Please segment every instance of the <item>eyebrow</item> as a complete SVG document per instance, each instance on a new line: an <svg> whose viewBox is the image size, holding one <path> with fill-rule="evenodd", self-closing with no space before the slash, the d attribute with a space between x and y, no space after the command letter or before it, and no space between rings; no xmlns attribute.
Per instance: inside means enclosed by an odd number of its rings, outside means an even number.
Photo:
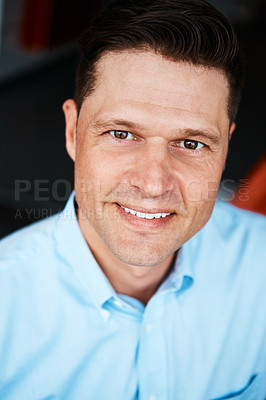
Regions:
<svg viewBox="0 0 266 400"><path fill-rule="evenodd" d="M187 128L189 129L184 129L177 131L183 136L189 136L190 138L194 137L198 138L198 137L207 139L211 141L215 144L220 144L221 142L221 137L219 133L211 129L205 129L207 128L199 129L193 129Z"/></svg>
<svg viewBox="0 0 266 400"><path fill-rule="evenodd" d="M140 130L143 129L140 124L121 119L112 119L102 122L97 122L91 125L92 128L97 129L104 129L109 127L112 125L120 126L125 128L132 129Z"/></svg>
<svg viewBox="0 0 266 400"><path fill-rule="evenodd" d="M189 136L189 138L204 138L211 141L214 144L220 144L221 140L220 134L216 131L212 129L200 128L198 129L186 128L184 129L177 129L173 131L173 137L174 135L177 141L179 137ZM102 122L97 122L91 125L91 128L96 129L108 129L113 126L120 127L126 129L140 131L145 131L146 129L140 124L126 120L122 119L112 119Z"/></svg>

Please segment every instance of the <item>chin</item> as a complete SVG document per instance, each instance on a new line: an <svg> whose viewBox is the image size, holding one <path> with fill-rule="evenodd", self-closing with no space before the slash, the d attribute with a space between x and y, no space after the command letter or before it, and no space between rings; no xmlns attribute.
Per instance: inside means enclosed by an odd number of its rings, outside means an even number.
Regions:
<svg viewBox="0 0 266 400"><path fill-rule="evenodd" d="M129 247L123 249L111 248L110 249L117 259L126 264L134 266L147 267L156 266L160 264L166 260L169 256L173 254L175 250L171 252L161 251L158 248L155 250L149 247L144 248L139 247L131 249L127 248Z"/></svg>

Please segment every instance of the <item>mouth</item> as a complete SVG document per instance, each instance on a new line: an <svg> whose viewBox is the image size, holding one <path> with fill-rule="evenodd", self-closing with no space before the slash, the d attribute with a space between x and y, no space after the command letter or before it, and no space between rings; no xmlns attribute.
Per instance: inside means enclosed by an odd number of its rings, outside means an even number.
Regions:
<svg viewBox="0 0 266 400"><path fill-rule="evenodd" d="M170 212L164 212L157 210L149 210L154 212L147 212L147 210L136 210L123 206L118 203L116 203L119 207L123 209L127 214L130 214L137 217L141 219L147 220L160 219L164 219L169 216L174 214L176 213Z"/></svg>

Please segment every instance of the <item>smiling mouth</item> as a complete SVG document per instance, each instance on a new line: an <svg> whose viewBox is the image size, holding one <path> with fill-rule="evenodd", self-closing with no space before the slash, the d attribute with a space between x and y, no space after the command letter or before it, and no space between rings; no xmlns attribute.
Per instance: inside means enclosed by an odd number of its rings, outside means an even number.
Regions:
<svg viewBox="0 0 266 400"><path fill-rule="evenodd" d="M117 203L117 205L121 207L125 212L133 215L140 218L149 220L156 219L165 218L174 213L152 213L142 212L127 208Z"/></svg>

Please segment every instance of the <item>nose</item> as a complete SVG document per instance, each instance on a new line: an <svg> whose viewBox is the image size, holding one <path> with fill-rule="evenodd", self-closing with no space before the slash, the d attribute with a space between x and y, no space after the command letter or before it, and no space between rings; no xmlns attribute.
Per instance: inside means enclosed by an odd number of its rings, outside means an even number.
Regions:
<svg viewBox="0 0 266 400"><path fill-rule="evenodd" d="M158 143L153 143L147 144L139 151L134 164L131 169L128 176L128 182L130 186L141 191L144 198L157 198L169 193L173 190L175 182L173 165L171 165L171 155L170 155L166 144L160 142Z"/></svg>

